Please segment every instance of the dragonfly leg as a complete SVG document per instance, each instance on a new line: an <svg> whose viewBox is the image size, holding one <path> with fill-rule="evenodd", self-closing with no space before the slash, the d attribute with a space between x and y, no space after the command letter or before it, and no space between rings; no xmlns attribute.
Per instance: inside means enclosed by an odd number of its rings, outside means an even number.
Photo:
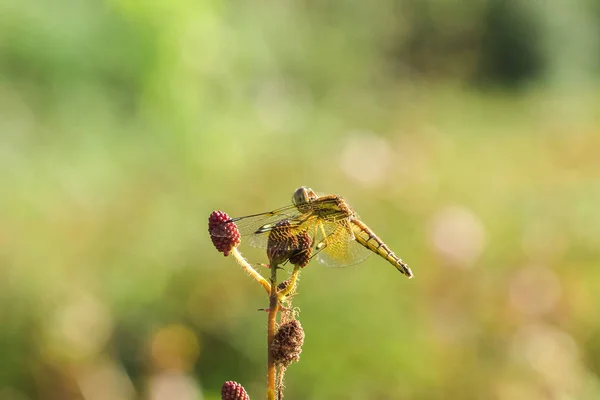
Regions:
<svg viewBox="0 0 600 400"><path fill-rule="evenodd" d="M297 278L300 271L300 267L295 266L289 280L282 282L286 284L284 285L280 284L281 287L278 293L278 298L280 301L285 299L289 295L294 292L296 285Z"/></svg>
<svg viewBox="0 0 600 400"><path fill-rule="evenodd" d="M256 263L255 266L261 267L265 267L270 269L271 267L271 265L266 263ZM285 269L280 266L275 267L278 269L284 270ZM285 264L286 263L282 264L285 265ZM287 264L287 261L286 262Z"/></svg>
<svg viewBox="0 0 600 400"><path fill-rule="evenodd" d="M280 304L278 308L278 310L283 310L281 311L290 312L294 310L292 308L288 308L284 307ZM260 308L256 310L258 311L269 312L270 310L270 308Z"/></svg>

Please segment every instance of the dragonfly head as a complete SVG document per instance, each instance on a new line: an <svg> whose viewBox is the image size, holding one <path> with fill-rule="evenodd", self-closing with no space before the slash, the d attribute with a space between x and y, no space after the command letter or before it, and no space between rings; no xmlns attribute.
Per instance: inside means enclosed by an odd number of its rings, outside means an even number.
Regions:
<svg viewBox="0 0 600 400"><path fill-rule="evenodd" d="M303 186L297 189L294 193L292 199L293 204L302 211L302 206L307 204L318 197L316 193L311 189Z"/></svg>

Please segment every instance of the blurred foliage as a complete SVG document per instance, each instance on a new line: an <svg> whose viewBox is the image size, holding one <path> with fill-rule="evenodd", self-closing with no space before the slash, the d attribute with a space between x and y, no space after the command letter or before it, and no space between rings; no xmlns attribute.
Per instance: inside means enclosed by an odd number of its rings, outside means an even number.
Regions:
<svg viewBox="0 0 600 400"><path fill-rule="evenodd" d="M304 272L296 302L307 335L301 361L287 372L287 396L293 399L597 399L600 395L599 251L600 245L600 99L598 92L600 9L595 1L441 0L293 2L208 1L142 2L129 0L0 2L0 341L0 399L216 399L224 380L241 381L255 399L264 396L266 316L255 309L267 306L262 290L210 245L205 220L214 208L236 215L251 214L286 204L298 185L345 196L365 220L413 268L416 278L409 282L376 256L353 268L327 269L311 263ZM266 262L263 252L242 246L251 261Z"/></svg>

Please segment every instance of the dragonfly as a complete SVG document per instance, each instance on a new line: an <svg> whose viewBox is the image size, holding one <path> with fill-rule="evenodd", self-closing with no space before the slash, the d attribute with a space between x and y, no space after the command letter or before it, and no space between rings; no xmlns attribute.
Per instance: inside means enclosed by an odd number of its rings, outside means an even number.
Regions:
<svg viewBox="0 0 600 400"><path fill-rule="evenodd" d="M316 257L319 262L328 266L347 266L361 262L374 252L389 262L408 278L412 278L413 274L408 265L399 257L362 221L354 210L343 197L336 195L319 195L311 189L303 186L294 191L291 204L271 211L231 219L224 224L235 223L242 236L246 238L252 246L269 249L274 237L309 237L310 249L300 249L300 251L308 251L312 258ZM294 246L299 246L298 240L283 241L289 248L289 254L293 254Z"/></svg>

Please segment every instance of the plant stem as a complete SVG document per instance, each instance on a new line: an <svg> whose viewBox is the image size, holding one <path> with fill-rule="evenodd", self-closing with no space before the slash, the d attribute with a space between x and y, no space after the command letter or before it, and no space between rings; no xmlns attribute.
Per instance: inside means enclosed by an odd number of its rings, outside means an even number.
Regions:
<svg viewBox="0 0 600 400"><path fill-rule="evenodd" d="M272 289L269 283L259 272L254 269L242 255L236 246L231 252L235 259L242 268L253 278L264 287L268 294L270 294Z"/></svg>
<svg viewBox="0 0 600 400"><path fill-rule="evenodd" d="M275 383L276 385L276 366L274 360L272 349L272 345L275 334L276 319L279 306L279 303L277 289L277 273L278 265L271 265L271 283L269 301L269 307L267 331L268 345L268 377L267 400L276 400Z"/></svg>

